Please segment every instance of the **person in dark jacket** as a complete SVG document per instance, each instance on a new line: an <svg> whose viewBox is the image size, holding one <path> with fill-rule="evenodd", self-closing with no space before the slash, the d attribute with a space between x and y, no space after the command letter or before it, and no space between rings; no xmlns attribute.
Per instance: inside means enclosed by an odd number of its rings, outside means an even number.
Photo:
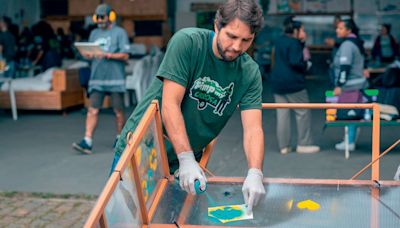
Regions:
<svg viewBox="0 0 400 228"><path fill-rule="evenodd" d="M9 68L4 74L5 77L14 77L15 71L15 67L16 45L16 40L14 36L9 30L9 26L7 22L6 17L1 17L0 20L0 43L1 51L0 53L5 60Z"/></svg>
<svg viewBox="0 0 400 228"><path fill-rule="evenodd" d="M304 32L304 28L301 22L294 20L292 16L284 21L284 34L275 42L274 63L271 74L271 79L272 89L276 103L309 103L309 98L305 86L305 75L307 70L311 65L310 58L308 53L305 48L306 33ZM312 153L319 152L320 148L314 145L311 132L311 113L309 109L293 109L294 113L295 111L298 133L298 137L296 151L299 153ZM290 114L290 109L277 109L277 136L281 154L285 154L291 151L290 142L291 131Z"/></svg>
<svg viewBox="0 0 400 228"><path fill-rule="evenodd" d="M375 39L374 45L371 53L374 60L381 63L390 63L392 62L400 56L399 50L399 46L395 39L391 33L391 25L389 24L382 24L380 35Z"/></svg>

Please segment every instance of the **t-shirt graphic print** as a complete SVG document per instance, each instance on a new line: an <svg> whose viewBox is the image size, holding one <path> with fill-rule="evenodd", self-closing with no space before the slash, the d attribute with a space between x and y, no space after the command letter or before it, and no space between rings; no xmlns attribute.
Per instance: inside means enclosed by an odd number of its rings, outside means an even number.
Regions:
<svg viewBox="0 0 400 228"><path fill-rule="evenodd" d="M226 107L231 101L231 97L233 93L234 83L232 82L225 88L221 87L218 82L213 80L208 77L202 77L195 80L195 81L190 89L190 93L189 95L191 99L197 100L198 104L197 106L199 110L204 110L208 105L215 109L214 110L213 113L222 116L224 111Z"/></svg>

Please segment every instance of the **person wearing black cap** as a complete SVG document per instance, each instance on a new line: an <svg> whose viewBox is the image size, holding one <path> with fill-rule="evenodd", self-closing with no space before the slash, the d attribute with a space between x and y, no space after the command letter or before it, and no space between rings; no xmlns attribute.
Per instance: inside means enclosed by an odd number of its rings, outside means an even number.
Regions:
<svg viewBox="0 0 400 228"><path fill-rule="evenodd" d="M111 97L112 105L116 116L117 128L117 134L120 133L125 121L123 110L123 95L125 91L125 62L128 58L129 44L127 33L121 28L115 25L116 14L108 4L101 4L96 9L93 20L99 27L92 31L89 38L89 42L93 42L100 45L104 53L98 55L88 54L84 54L84 57L92 60L91 69L91 74L88 87L88 91L90 103L87 113L85 137L78 143L73 143L73 148L80 152L87 154L92 153L92 137L98 122L98 115L99 111L102 106L104 98L107 94Z"/></svg>

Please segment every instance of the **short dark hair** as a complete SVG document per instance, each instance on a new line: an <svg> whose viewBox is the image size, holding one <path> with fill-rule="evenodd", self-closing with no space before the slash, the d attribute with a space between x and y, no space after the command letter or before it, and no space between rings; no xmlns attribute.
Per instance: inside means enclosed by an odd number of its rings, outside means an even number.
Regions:
<svg viewBox="0 0 400 228"><path fill-rule="evenodd" d="M256 33L260 31L262 24L263 20L263 16L262 11L259 5L253 0L229 0L222 4L216 13L215 19L216 25L219 30L235 19L237 18L248 25L252 33Z"/></svg>

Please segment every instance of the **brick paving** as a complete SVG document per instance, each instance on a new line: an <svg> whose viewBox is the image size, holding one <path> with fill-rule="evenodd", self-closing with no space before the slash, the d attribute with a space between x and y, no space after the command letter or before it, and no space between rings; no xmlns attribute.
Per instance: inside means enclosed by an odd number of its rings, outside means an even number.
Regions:
<svg viewBox="0 0 400 228"><path fill-rule="evenodd" d="M77 195L56 195L52 194L30 193L6 192L0 192L0 227L20 228L27 227L47 228L54 227L82 227L95 203L97 196Z"/></svg>

